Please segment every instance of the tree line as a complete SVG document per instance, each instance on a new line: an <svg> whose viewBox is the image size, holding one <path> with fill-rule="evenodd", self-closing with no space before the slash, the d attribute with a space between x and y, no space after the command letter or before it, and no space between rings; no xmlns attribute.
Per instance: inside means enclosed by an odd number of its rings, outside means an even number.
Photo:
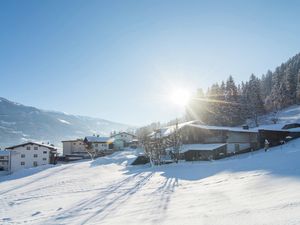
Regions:
<svg viewBox="0 0 300 225"><path fill-rule="evenodd" d="M260 115L271 112L275 113L279 110L292 105L300 103L300 53L286 61L276 68L273 72L269 70L259 78L253 74L250 77L248 81L236 84L233 77L229 75L228 80L213 84L204 94L203 89L198 89L196 93L192 98L186 109L186 120L199 120L206 124L215 125L233 126L240 125L246 122L247 120L257 126L259 122L258 119Z"/></svg>

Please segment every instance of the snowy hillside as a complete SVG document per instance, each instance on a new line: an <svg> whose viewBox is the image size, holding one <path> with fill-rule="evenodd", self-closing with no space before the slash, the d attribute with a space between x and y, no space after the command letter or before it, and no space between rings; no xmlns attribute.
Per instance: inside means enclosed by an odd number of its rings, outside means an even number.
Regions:
<svg viewBox="0 0 300 225"><path fill-rule="evenodd" d="M108 135L113 130L125 130L131 127L130 126L101 119L71 115L65 113L50 111L46 111L12 102L4 98L0 98L0 147L6 147L10 145L18 144L28 140L39 141L49 141L54 144L61 144L61 140L73 138L83 137L86 135L91 135L95 133L102 135Z"/></svg>
<svg viewBox="0 0 300 225"><path fill-rule="evenodd" d="M270 113L259 118L259 124L262 125L268 125L273 124L272 120L273 118L277 118L278 120L277 124L296 123L300 123L300 105L296 105L280 110L276 113Z"/></svg>
<svg viewBox="0 0 300 225"><path fill-rule="evenodd" d="M151 168L147 165L143 166L128 166L134 160L136 153L126 151L92 161L86 161L63 165L25 170L12 175L0 178L1 211L0 218L0 224L173 224L190 224L251 225L255 224L274 225L295 225L300 223L300 138L281 146L272 148L267 153L262 150L217 161L209 162L183 162Z"/></svg>

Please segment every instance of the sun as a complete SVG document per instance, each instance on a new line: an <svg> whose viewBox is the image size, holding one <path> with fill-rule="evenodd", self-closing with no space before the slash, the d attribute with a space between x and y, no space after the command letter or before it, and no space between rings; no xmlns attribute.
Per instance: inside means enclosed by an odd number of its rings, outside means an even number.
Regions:
<svg viewBox="0 0 300 225"><path fill-rule="evenodd" d="M180 88L174 88L170 91L169 96L169 100L174 104L183 107L185 107L188 103L191 97L191 96L190 92L186 89Z"/></svg>

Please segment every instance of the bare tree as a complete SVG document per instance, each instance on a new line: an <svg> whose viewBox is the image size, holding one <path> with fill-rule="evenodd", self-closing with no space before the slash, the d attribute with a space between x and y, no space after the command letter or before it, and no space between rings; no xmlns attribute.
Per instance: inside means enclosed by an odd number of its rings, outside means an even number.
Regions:
<svg viewBox="0 0 300 225"><path fill-rule="evenodd" d="M172 149L170 152L171 158L177 163L180 157L179 158L180 152L180 148L182 144L180 130L177 122L175 126L174 126L171 134L167 136L162 135L161 130L161 129L155 130L151 136L145 139L144 138L143 144L145 151L146 154L149 158L152 165L161 165L163 162L163 156L166 155L166 149L168 148Z"/></svg>
<svg viewBox="0 0 300 225"><path fill-rule="evenodd" d="M85 148L87 152L90 156L93 161L97 155L97 153L94 148L93 149L92 143L88 142L85 142Z"/></svg>
<svg viewBox="0 0 300 225"><path fill-rule="evenodd" d="M178 125L178 121L177 120L173 130L172 134L171 134L167 137L165 141L166 147L166 148L170 148L174 150L172 152L171 150L172 157L175 161L177 164L180 157L180 148L182 144L182 137L181 132Z"/></svg>

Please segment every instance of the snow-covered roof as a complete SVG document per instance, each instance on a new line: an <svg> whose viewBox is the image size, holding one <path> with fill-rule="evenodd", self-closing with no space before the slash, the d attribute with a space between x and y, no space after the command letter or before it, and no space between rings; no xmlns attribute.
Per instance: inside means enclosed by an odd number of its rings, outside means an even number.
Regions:
<svg viewBox="0 0 300 225"><path fill-rule="evenodd" d="M133 137L137 137L135 135L127 132L119 132L121 133L117 133L110 136L113 137L114 137L121 134L125 134L129 135Z"/></svg>
<svg viewBox="0 0 300 225"><path fill-rule="evenodd" d="M173 126L169 126L162 128L161 127L158 131L154 131L148 135L151 137L155 137L153 136L158 135L157 137L166 137L171 134L176 130L176 125L171 125ZM189 124L195 123L197 121L187 121L189 122L179 123L177 126L178 129L180 129L185 126Z"/></svg>
<svg viewBox="0 0 300 225"><path fill-rule="evenodd" d="M252 133L256 133L259 131L252 129L245 129L237 127L233 127L219 126L214 126L198 124L188 124L188 126L204 129L213 130L220 130L236 132L241 132Z"/></svg>
<svg viewBox="0 0 300 225"><path fill-rule="evenodd" d="M226 145L225 143L220 143L218 144L185 144L180 147L180 152L183 153L191 150L195 150L202 151L200 150L212 151L216 149Z"/></svg>
<svg viewBox="0 0 300 225"><path fill-rule="evenodd" d="M193 127L201 129L214 130L220 130L236 132L255 133L259 132L257 131L259 130L251 129L245 129L237 127L233 127L217 126L213 126L201 124L199 124L199 121L188 121L190 122L186 122L178 124L178 129L180 129L187 126ZM172 134L176 129L176 125L172 125L174 126L170 126L159 129L159 132L153 132L148 136L153 137L154 137L156 134L158 138L161 137L166 137Z"/></svg>
<svg viewBox="0 0 300 225"><path fill-rule="evenodd" d="M85 141L90 142L106 143L107 142L113 141L110 137L106 137L90 136L86 136L85 139Z"/></svg>
<svg viewBox="0 0 300 225"><path fill-rule="evenodd" d="M300 127L293 128L287 129L283 129L284 126L288 125L288 123L279 123L277 124L261 125L257 127L253 128L253 130L263 130L274 131L278 131L295 132L300 132Z"/></svg>
<svg viewBox="0 0 300 225"><path fill-rule="evenodd" d="M284 130L284 131L295 132L300 132L300 127L295 128L285 129Z"/></svg>
<svg viewBox="0 0 300 225"><path fill-rule="evenodd" d="M12 146L5 148L11 150L18 147L29 145L36 145L48 148L52 150L57 150L57 148L51 145L42 143L34 142L30 142L32 141L24 143L17 145Z"/></svg>
<svg viewBox="0 0 300 225"><path fill-rule="evenodd" d="M9 151L5 150L0 150L0 156L8 156L9 155Z"/></svg>
<svg viewBox="0 0 300 225"><path fill-rule="evenodd" d="M74 142L81 141L82 143L83 139L74 139L72 140L64 140L61 142Z"/></svg>

